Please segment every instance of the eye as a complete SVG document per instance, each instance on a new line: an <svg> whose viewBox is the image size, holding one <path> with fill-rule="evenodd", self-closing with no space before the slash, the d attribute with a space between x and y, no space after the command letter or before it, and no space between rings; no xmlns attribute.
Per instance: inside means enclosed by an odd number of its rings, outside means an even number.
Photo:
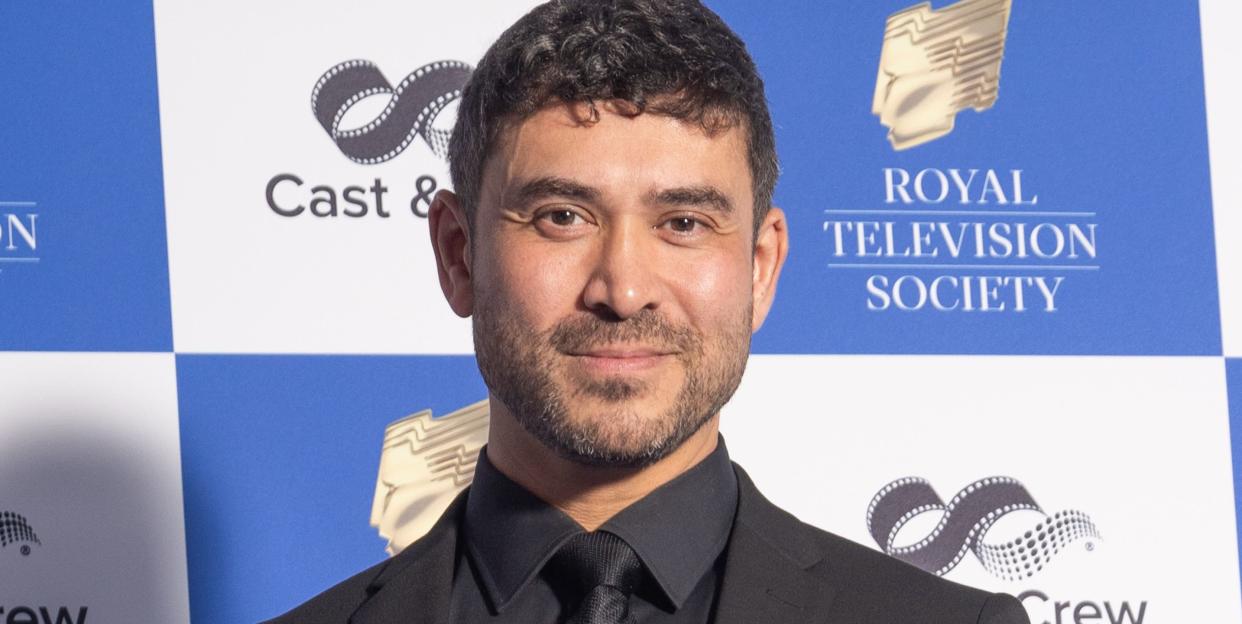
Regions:
<svg viewBox="0 0 1242 624"><path fill-rule="evenodd" d="M692 216L683 215L673 217L665 221L662 225L673 232L679 235L691 235L700 232L705 226L704 222Z"/></svg>
<svg viewBox="0 0 1242 624"><path fill-rule="evenodd" d="M544 213L539 217L559 227L569 227L577 224L583 220L576 212L568 209L556 209Z"/></svg>
<svg viewBox="0 0 1242 624"><path fill-rule="evenodd" d="M549 208L536 214L533 223L536 230L545 237L558 240L564 240L575 238L588 232L594 223L589 214L575 207L558 206Z"/></svg>

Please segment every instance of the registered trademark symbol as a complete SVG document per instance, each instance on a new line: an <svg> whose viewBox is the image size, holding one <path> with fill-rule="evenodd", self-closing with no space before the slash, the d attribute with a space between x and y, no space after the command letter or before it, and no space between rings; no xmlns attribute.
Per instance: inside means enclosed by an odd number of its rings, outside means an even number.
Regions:
<svg viewBox="0 0 1242 624"><path fill-rule="evenodd" d="M1085 545L1086 550L1089 552L1093 551L1095 548L1095 544L1092 542L1087 542Z"/></svg>
<svg viewBox="0 0 1242 624"><path fill-rule="evenodd" d="M29 556L31 552L31 549L29 545L21 545L20 551L23 556Z"/></svg>

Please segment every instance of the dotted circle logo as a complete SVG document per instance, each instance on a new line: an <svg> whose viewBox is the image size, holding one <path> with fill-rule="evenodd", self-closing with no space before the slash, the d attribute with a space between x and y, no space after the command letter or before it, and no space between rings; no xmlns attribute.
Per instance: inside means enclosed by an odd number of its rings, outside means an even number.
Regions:
<svg viewBox="0 0 1242 624"><path fill-rule="evenodd" d="M1018 580L1032 576L1044 568L1052 557L1069 544L1087 538L1101 538L1098 529L1085 513L1073 510L1060 511L1050 515L1045 514L1021 483L1009 477L991 477L974 482L945 503L925 479L909 477L891 482L877 493L869 505L866 519L869 532L885 553L937 575L943 575L955 567L969 552L974 554L989 573L1006 580ZM1019 510L1030 510L1044 515L1044 519L1016 537L999 543L986 543L984 539L992 525L1006 515ZM927 536L908 546L896 546L898 532L913 518L925 512L942 512L942 519ZM1088 541L1087 550L1095 547Z"/></svg>
<svg viewBox="0 0 1242 624"><path fill-rule="evenodd" d="M11 544L19 542L25 542L18 549L23 556L28 556L31 552L30 543L41 545L39 539L24 516L10 511L0 511L0 547L6 547Z"/></svg>

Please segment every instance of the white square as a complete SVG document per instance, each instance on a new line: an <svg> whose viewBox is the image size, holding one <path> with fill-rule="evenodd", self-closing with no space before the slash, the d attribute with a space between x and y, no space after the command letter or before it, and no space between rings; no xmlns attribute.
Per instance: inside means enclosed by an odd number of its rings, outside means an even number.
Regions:
<svg viewBox="0 0 1242 624"><path fill-rule="evenodd" d="M346 156L312 110L312 93L326 72L349 60L369 60L394 90L422 65L450 60L475 65L493 39L534 3L491 0L452 3L304 2L293 5L230 0L205 3L157 1L155 12L174 337L177 352L386 353L472 353L470 324L454 315L441 295L425 218L416 217L409 204L420 196L419 177L437 180L437 188L449 187L447 163L417 134L391 161L362 165ZM376 93L357 101L341 119L341 129L357 128L379 119L392 96ZM336 216L313 216L310 199L332 195L338 203ZM456 108L451 102L430 127L451 128ZM406 136L394 114L384 121ZM345 199L349 189L366 210ZM329 204L320 203L318 212L330 214Z"/></svg>
<svg viewBox="0 0 1242 624"><path fill-rule="evenodd" d="M1239 177L1242 166L1242 82L1238 78L1237 67L1242 55L1242 43L1236 35L1237 24L1242 21L1242 5L1230 0L1200 0L1205 91L1211 172L1214 223L1222 322L1223 353L1228 356L1242 356L1242 181Z"/></svg>
<svg viewBox="0 0 1242 624"><path fill-rule="evenodd" d="M868 529L868 506L885 485L906 477L925 478L944 502L979 479L1008 476L1020 482L1043 511L1020 510L1005 514L984 534L983 543L994 545L1020 538L1048 515L1075 510L1089 517L1099 536L1071 539L1030 575L1010 581L990 573L970 551L944 576L951 580L1017 595L1036 590L1024 601L1034 622L1055 621L1056 603L1085 604L1084 613L1129 605L1131 615L1143 608L1150 622L1238 622L1240 603L1230 448L1223 360L1217 358L848 356L762 356L752 358L743 386L725 411L724 428L730 451L772 500L807 521L879 550ZM944 511L928 510L897 533L899 547L931 536Z"/></svg>
<svg viewBox="0 0 1242 624"><path fill-rule="evenodd" d="M53 622L63 607L75 623L85 607L88 622L189 622L175 366L173 354L0 353L0 480L0 512L9 512L8 523L25 525L32 534L0 548L0 604L13 622L15 609L48 607Z"/></svg>

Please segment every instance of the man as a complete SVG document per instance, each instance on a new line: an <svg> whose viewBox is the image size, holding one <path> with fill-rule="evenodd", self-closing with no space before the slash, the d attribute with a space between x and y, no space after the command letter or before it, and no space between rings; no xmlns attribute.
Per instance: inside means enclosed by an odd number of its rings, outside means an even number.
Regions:
<svg viewBox="0 0 1242 624"><path fill-rule="evenodd" d="M340 584L277 620L281 622L762 623L1020 623L1028 620L1017 600L959 586L799 522L764 499L741 469L731 463L718 432L719 412L741 381L751 338L769 311L787 248L786 217L770 203L777 173L774 139L761 81L741 41L713 13L693 0L553 0L520 19L487 52L463 93L449 154L455 191L437 194L429 222L443 292L456 314L472 317L478 365L490 392L491 430L473 482L426 536L393 558Z"/></svg>

